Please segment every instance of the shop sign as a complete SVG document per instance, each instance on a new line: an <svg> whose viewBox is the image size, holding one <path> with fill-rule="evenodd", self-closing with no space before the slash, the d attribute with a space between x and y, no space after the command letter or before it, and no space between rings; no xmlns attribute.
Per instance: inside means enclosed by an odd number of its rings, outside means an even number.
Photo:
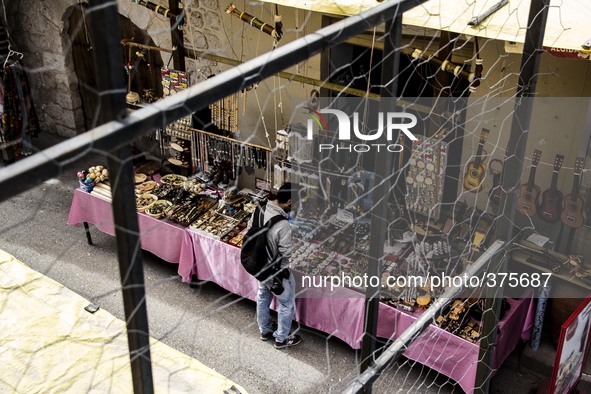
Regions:
<svg viewBox="0 0 591 394"><path fill-rule="evenodd" d="M590 59L591 52L582 49L580 50L556 47L544 46L543 50L555 57L577 59L586 60ZM507 53L522 54L524 45L523 43L509 42L505 42L505 50Z"/></svg>
<svg viewBox="0 0 591 394"><path fill-rule="evenodd" d="M589 53L582 51L564 48L544 47L544 50L554 56L559 57L567 58L584 59L589 59Z"/></svg>

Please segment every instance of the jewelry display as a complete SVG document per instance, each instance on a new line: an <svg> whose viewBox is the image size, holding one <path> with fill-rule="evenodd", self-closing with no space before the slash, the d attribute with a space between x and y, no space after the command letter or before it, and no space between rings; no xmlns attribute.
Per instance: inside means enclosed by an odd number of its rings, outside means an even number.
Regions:
<svg viewBox="0 0 591 394"><path fill-rule="evenodd" d="M229 131L233 133L238 131L239 97L239 92L228 96L214 103L210 104L209 108L211 109L211 122L220 129Z"/></svg>

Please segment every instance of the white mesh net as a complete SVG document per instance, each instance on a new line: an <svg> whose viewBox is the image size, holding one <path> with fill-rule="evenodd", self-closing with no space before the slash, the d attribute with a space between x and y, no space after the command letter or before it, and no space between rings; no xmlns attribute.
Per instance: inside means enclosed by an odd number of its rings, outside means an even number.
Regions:
<svg viewBox="0 0 591 394"><path fill-rule="evenodd" d="M287 2L135 1L106 2L97 8L82 2L67 6L57 2L32 16L33 2L2 3L7 43L4 63L0 182L13 176L29 154L46 159L49 177L43 174L43 164L32 164L39 183L1 203L0 243L7 254L1 256L2 277L0 363L0 391L130 391L132 386L122 304L112 205L115 175L108 164L133 164L134 190L142 245L122 243L132 257L142 252L155 390L179 392L342 392L358 377L360 364L374 361L424 315L431 322L405 342L403 355L387 363L372 388L377 392L447 392L480 390L527 392L538 384L539 376L520 372L514 357L532 343L559 338L543 324L546 298L583 298L591 285L586 267L589 183L584 162L587 152L587 49L575 33L590 8L570 1L551 5L540 66L535 72L537 98L515 99L530 2L447 3L429 0L404 14L399 47L391 53L389 23L369 24L343 41L304 56L294 46L300 38L315 43L317 31L369 6L361 2ZM261 342L255 317L258 283L240 265L240 252L249 219L260 200L275 200L278 188L287 181L304 187L293 194L291 266L296 297L292 331L304 337L301 346L283 352ZM100 7L116 7L120 15L121 67L132 125L105 144L108 127L96 128L102 110L97 86L90 20ZM579 315L568 365L552 384L567 388L574 371L582 370L582 353L573 343L586 347L585 315ZM518 106L533 108L521 133L525 154L517 166L506 166ZM66 158L45 148L90 129L94 143ZM375 332L365 337L367 294L376 294ZM100 147L113 148L139 134L131 143L131 154L123 159ZM156 127L130 130L158 111L164 111ZM507 222L514 232L503 248L494 242ZM524 173L518 183L504 190L502 173ZM250 74L249 61L261 56L260 75ZM94 315L79 310L89 302L101 307ZM376 339L368 359L363 346L374 334ZM91 242L76 225L90 224ZM194 109L190 101L198 94L204 106ZM492 341L492 355L483 350L485 341ZM557 291L564 283L575 284L567 291ZM493 246L501 249L491 257L486 252ZM273 302L273 320L281 319ZM26 171L12 182L24 182Z"/></svg>

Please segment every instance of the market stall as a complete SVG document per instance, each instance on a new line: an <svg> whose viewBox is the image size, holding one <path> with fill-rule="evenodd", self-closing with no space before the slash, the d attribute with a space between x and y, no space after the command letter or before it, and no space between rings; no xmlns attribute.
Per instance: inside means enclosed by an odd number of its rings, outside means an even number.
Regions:
<svg viewBox="0 0 591 394"><path fill-rule="evenodd" d="M173 222L169 219L152 217L144 213L139 213L142 248L171 263L178 263L178 272L184 282L190 282L194 275L198 280L210 281L235 294L255 300L258 282L244 270L239 260L240 249L219 239ZM354 349L361 348L363 332L364 301L363 294L356 289L340 287L331 292L325 288L301 287L302 272L295 272L297 285L296 318L300 323L341 339ZM405 353L406 357L421 363L457 381L466 392L473 392L478 356L478 342L473 343L432 324ZM497 370L521 340L530 339L535 304L529 294L520 299L508 299L508 310L499 325L499 335L494 360L493 371ZM76 225L86 222L95 224L98 229L108 234L113 234L113 225L110 201L94 193L89 193L76 189L67 224ZM386 303L381 303L378 324L378 336L386 340L394 340L423 312L418 309L412 312L406 312Z"/></svg>
<svg viewBox="0 0 591 394"><path fill-rule="evenodd" d="M585 223L579 189L583 165L582 159L576 159L572 192L562 205L563 195L558 193L557 175L565 155L555 152L554 175L547 194L533 183L541 152L534 150L529 181L519 187L517 204L509 203L509 179L518 186L517 164L506 167L498 148L504 136L497 111L513 110L511 103L488 100L481 106L451 99L448 103L415 100L404 107L409 119L413 115L417 127L399 139L381 136L383 122L374 136L363 135L381 122L366 113L353 138L342 130L341 120L322 116L326 103L321 103L316 89L299 103L293 96L291 122L280 126L272 145L261 109L260 116L269 146L258 146L241 141L238 114L246 115L246 94L250 87L215 102L192 116L170 123L156 132L163 172L137 184L141 223L150 216L151 231L157 232L160 220L183 232L177 239L178 253L164 259L179 264L179 274L186 283L195 278L214 282L232 293L254 300L257 283L241 268L238 257L246 222L254 205L287 180L305 185L311 194L300 216L294 221L294 270L301 282L304 275L318 277L341 274L359 276L371 272L383 282L376 286L342 286L335 289L299 287L296 318L303 324L342 339L353 348L365 348L361 359L370 360L361 338L375 338L369 320L376 319L378 337L394 340L443 294L440 287L383 285L391 278L414 274L426 278L442 274L456 276L467 270L495 239L514 240L502 219L511 216L502 210L516 211L515 233L527 227L547 233L546 240L571 249L574 231ZM404 354L454 379L469 393L488 376L488 369L496 370L521 340L528 340L534 320L538 336L543 322L543 307L535 319L532 294L550 287L534 285L528 278L528 284L505 296L523 296L525 288L534 292L518 300L470 289L435 315L433 323ZM421 82L435 75L442 86L450 82L450 96L466 98L478 88L484 67L477 35L460 38L456 46L466 47L463 59L428 48L429 44L405 49L409 64L428 63L435 68L415 71ZM179 70L162 69L163 94L175 94L189 85L189 74ZM379 151L366 154L374 145L366 141L387 140L389 153L405 152L380 168ZM374 105L362 102L330 102L357 122L362 111ZM335 47L329 54L328 75L349 63ZM374 196L373 192L391 171L397 179L388 179L397 190L392 195ZM386 233L378 248L370 248L378 219L373 215L382 216ZM97 220L86 213L72 213L69 224ZM356 77L340 75L329 81L349 86ZM484 311L497 311L497 301L505 314L485 320ZM466 110L487 115L486 119L466 120ZM228 13L241 19L253 17L229 6ZM498 274L515 275L519 269L507 268L506 260ZM385 44L374 45L376 33L374 29L371 50L389 51ZM387 202L387 214L375 207L382 196ZM362 93L373 99L379 97L369 84ZM363 296L379 303L379 308L366 308ZM280 27L266 32L278 41L281 37ZM153 251L150 239L142 238L143 248ZM339 98L346 90L332 89L332 99ZM174 189L161 192L159 178ZM587 275L580 260L576 273ZM545 112L560 112L553 102ZM391 81L395 76L382 74L383 83ZM394 100L383 107L394 108L401 103ZM212 128L205 131L194 128L197 123ZM368 64L351 64L351 69L362 69ZM243 137L256 139L256 129ZM475 380L478 359L481 377ZM358 44L365 38L356 36L352 42ZM552 228L536 222L555 223ZM384 89L378 93L397 95ZM448 44L457 39L447 35Z"/></svg>

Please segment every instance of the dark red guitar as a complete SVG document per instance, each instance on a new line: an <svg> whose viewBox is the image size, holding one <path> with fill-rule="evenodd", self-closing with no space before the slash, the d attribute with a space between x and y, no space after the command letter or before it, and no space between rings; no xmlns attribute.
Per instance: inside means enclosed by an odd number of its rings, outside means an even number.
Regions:
<svg viewBox="0 0 591 394"><path fill-rule="evenodd" d="M563 195L557 188L557 183L558 175L564 159L564 155L557 154L555 158L552 182L550 188L544 191L542 195L542 200L540 207L539 214L540 218L548 222L555 222L559 220L562 209L562 203Z"/></svg>
<svg viewBox="0 0 591 394"><path fill-rule="evenodd" d="M581 175L584 163L584 158L578 157L575 162L572 193L568 195L564 198L564 209L561 214L561 219L564 224L565 225L572 228L579 228L586 222L586 216L584 210L584 200L579 194Z"/></svg>
<svg viewBox="0 0 591 394"><path fill-rule="evenodd" d="M528 182L520 187L520 193L519 198L516 204L517 212L524 215L531 217L536 215L539 204L539 199L540 189L534 182L536 169L541 157L541 151L536 149L533 155Z"/></svg>

